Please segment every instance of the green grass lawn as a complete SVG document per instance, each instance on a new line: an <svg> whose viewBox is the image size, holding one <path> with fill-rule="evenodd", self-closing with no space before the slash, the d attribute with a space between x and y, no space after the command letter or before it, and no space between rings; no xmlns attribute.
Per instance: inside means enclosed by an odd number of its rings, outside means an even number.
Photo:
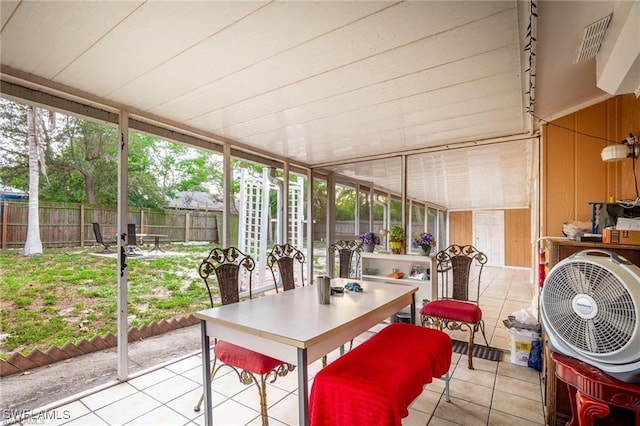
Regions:
<svg viewBox="0 0 640 426"><path fill-rule="evenodd" d="M93 255L101 249L94 247L85 249L73 248L45 249L42 256L23 257L18 250L0 251L0 352L0 357L6 358L16 350L25 355L35 348L45 351L53 345L61 346L68 342L76 343L83 339L89 339L96 335L102 336L109 332L116 334L117 312L117 296L116 259ZM185 255L145 259L129 258L128 293L128 318L130 327L138 327L157 321L176 317L209 307L209 301L204 284L198 273L200 263L214 246L171 244L164 248ZM314 259L315 275L324 271L324 257ZM324 254L324 247L321 243L317 250Z"/></svg>
<svg viewBox="0 0 640 426"><path fill-rule="evenodd" d="M82 339L116 332L117 300L116 259L97 256L90 254L99 250L95 248L85 249L45 249L42 256L24 257L16 250L0 252L0 259L0 356L6 357L15 350L25 354L36 348L45 350L54 345L61 346L68 341L75 343ZM172 252L181 252L187 255L148 259L129 258L129 325L135 328L155 320L168 319L209 307L206 290L197 272L199 264L213 246L189 246L176 244L169 247Z"/></svg>

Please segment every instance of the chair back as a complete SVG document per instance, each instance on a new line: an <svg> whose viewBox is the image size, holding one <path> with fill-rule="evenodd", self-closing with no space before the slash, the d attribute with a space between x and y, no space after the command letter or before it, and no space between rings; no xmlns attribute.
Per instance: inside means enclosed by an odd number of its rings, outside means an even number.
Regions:
<svg viewBox="0 0 640 426"><path fill-rule="evenodd" d="M359 278L359 270L360 254L363 250L362 244L358 241L354 240L339 240L328 247L328 256L331 262L335 262L335 253L338 253L339 265L339 278ZM352 267L355 272L352 275Z"/></svg>
<svg viewBox="0 0 640 426"><path fill-rule="evenodd" d="M101 231L101 229L99 223L94 222L92 223L93 227L93 231L96 239L96 242L102 245L104 245L103 238Z"/></svg>
<svg viewBox="0 0 640 426"><path fill-rule="evenodd" d="M486 256L471 245L459 246L461 245L452 245L436 254L437 267L440 274L441 290L442 298L473 302L478 304L479 298L480 284L483 267L487 260ZM471 267L474 260L478 263L477 287L474 295L475 299L470 297ZM449 294L449 285L451 282L451 294Z"/></svg>
<svg viewBox="0 0 640 426"><path fill-rule="evenodd" d="M274 281L276 292L278 292L278 282L282 287L283 291L291 290L295 288L295 265L297 262L300 266L300 275L301 285L304 286L304 266L305 258L303 253L291 244L287 243L282 245L275 245L267 257L267 265L271 271Z"/></svg>
<svg viewBox="0 0 640 426"><path fill-rule="evenodd" d="M136 226L135 223L128 223L127 228L127 245L130 246L137 246Z"/></svg>
<svg viewBox="0 0 640 426"><path fill-rule="evenodd" d="M248 283L249 297L252 298L252 274L255 267L255 262L253 258L234 247L224 248L214 248L202 262L199 267L199 274L204 281L208 291L211 307L214 307L211 279L216 279L222 303L224 305L239 302L240 298L240 279L243 268L248 276Z"/></svg>

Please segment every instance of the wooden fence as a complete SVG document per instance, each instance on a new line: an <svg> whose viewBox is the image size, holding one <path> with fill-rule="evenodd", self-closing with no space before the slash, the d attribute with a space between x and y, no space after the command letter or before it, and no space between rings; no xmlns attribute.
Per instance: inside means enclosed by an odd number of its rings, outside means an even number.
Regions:
<svg viewBox="0 0 640 426"><path fill-rule="evenodd" d="M41 239L44 247L84 247L96 244L92 226L92 222L99 222L102 234L113 238L116 234L117 212L115 208L74 203L52 203L40 202L39 212ZM159 234L167 235L166 240L174 242L204 241L218 243L218 223L222 223L222 213L218 211L210 211L198 210L190 211L166 209L138 209L130 208L128 212L128 223L136 223L136 233ZM28 202L5 201L0 204L1 236L1 247L4 251L9 248L22 248L26 240L28 217ZM354 221L335 221L335 231L338 238L354 239L355 225ZM315 241L326 241L326 223L317 221L313 228L313 237ZM237 242L238 214L231 216L231 242ZM422 224L414 224L411 234L415 235L422 230ZM382 221L375 221L372 231L376 232L383 227ZM362 232L368 231L368 221L363 221L360 225Z"/></svg>
<svg viewBox="0 0 640 426"><path fill-rule="evenodd" d="M39 206L40 234L43 247L82 247L96 244L92 226L92 222L99 222L103 236L112 236L116 235L117 209L103 206L93 206L76 203L47 203L41 202ZM136 223L137 233L162 234L167 235L167 241L179 242L198 241L218 242L218 216L221 224L221 212L213 211L192 211L174 210L136 209L131 208L128 212L128 223ZM22 248L26 240L28 217L28 203L4 201L0 206L2 249L15 248Z"/></svg>

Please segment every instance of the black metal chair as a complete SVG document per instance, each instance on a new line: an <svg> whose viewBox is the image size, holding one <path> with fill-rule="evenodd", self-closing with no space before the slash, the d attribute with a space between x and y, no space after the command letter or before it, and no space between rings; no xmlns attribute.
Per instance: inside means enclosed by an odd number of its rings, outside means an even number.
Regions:
<svg viewBox="0 0 640 426"><path fill-rule="evenodd" d="M299 274L301 286L304 286L304 267L305 257L303 253L292 245L288 243L280 245L275 245L267 257L267 266L271 271L274 281L274 287L278 293L278 283L284 292L296 288L295 265L297 262L300 266L300 270Z"/></svg>
<svg viewBox="0 0 640 426"><path fill-rule="evenodd" d="M96 222L92 222L93 230L97 243L101 244L104 248L100 253L113 253L109 248L110 246L116 244L116 241L111 239L105 239L102 234L100 224Z"/></svg>
<svg viewBox="0 0 640 426"><path fill-rule="evenodd" d="M135 223L129 223L127 226L127 250L126 254L131 257L134 256L143 256L138 250L138 240L136 234L136 227Z"/></svg>
<svg viewBox="0 0 640 426"><path fill-rule="evenodd" d="M330 261L335 263L335 254L338 253L338 264L339 266L338 277L343 278L358 278L361 276L359 271L360 259L363 248L361 242L354 240L339 240L328 247L328 257Z"/></svg>
<svg viewBox="0 0 640 426"><path fill-rule="evenodd" d="M245 348L223 341L215 340L213 362L211 373L212 382L220 368L227 366L235 372L242 383L246 385L255 384L258 389L262 424L268 425L266 388L267 380L270 383L294 370L295 366ZM203 279L208 291L211 307L215 307L210 279L215 278L219 291L222 305L240 302L240 278L244 269L248 279L249 298L252 298L252 274L255 268L255 262L253 258L243 253L235 247L223 248L214 248L202 262L199 268L199 274ZM194 409L194 411L199 411L204 398L203 394Z"/></svg>
<svg viewBox="0 0 640 426"><path fill-rule="evenodd" d="M481 309L479 305L480 282L483 267L487 260L486 256L471 245L462 246L458 245L452 245L436 254L437 270L442 290L439 298L424 305L420 310L422 326L430 326L440 329L469 331L468 353L468 368L473 369L473 353L474 339L476 331L481 330L486 345L488 346ZM470 278L471 266L474 260L478 262L479 268L474 295L470 296ZM451 295L449 293L449 285L450 281L452 285Z"/></svg>

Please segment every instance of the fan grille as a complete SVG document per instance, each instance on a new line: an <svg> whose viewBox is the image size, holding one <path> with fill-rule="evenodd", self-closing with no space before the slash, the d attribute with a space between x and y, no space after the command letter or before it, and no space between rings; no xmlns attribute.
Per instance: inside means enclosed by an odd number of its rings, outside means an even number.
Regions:
<svg viewBox="0 0 640 426"><path fill-rule="evenodd" d="M542 303L550 324L561 339L582 351L594 354L611 353L625 346L632 337L637 321L633 300L631 295L623 283L609 270L593 263L577 261L561 265L552 271L545 282ZM596 302L597 312L593 318L586 318L580 315L574 310L573 301L577 295L588 295Z"/></svg>

